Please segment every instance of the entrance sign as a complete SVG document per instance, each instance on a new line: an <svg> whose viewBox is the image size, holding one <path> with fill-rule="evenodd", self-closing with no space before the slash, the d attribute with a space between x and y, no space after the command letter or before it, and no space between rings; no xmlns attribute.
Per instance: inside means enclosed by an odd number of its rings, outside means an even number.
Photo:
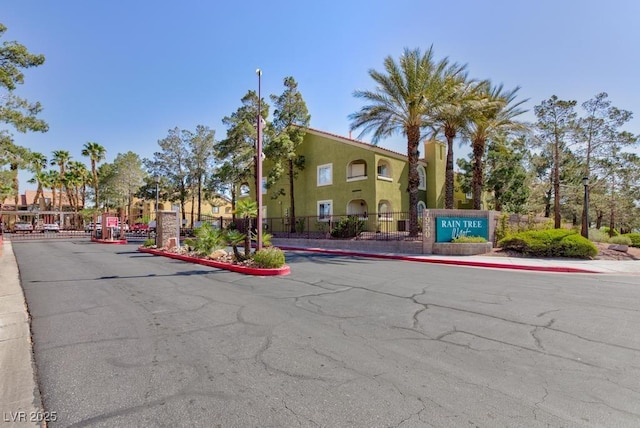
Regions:
<svg viewBox="0 0 640 428"><path fill-rule="evenodd" d="M118 226L118 218L116 217L106 217L106 226L107 228L116 227Z"/></svg>
<svg viewBox="0 0 640 428"><path fill-rule="evenodd" d="M466 236L475 236L482 237L489 240L488 231L488 223L487 218L481 217L436 217L436 242L450 242L456 238Z"/></svg>

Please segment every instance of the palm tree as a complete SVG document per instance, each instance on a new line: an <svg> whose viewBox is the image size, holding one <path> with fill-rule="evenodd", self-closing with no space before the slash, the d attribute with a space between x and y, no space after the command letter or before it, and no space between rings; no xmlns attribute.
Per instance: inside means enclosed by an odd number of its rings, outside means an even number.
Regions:
<svg viewBox="0 0 640 428"><path fill-rule="evenodd" d="M55 212L56 202L55 204L56 196L56 190L59 185L60 181L60 177L59 172L52 170L47 171L45 176L41 177L42 184L44 189L50 188L52 191L51 207L50 210Z"/></svg>
<svg viewBox="0 0 640 428"><path fill-rule="evenodd" d="M444 134L447 144L447 152L445 174L445 209L454 209L454 156L453 143L459 131L463 130L472 119L474 112L478 110L483 100L479 93L478 87L482 85L473 80L468 80L467 74L463 72L464 66L459 73L446 79L444 89L446 94L441 104L436 107L432 115L435 129L434 136L440 132Z"/></svg>
<svg viewBox="0 0 640 428"><path fill-rule="evenodd" d="M88 171L85 165L81 162L76 161L72 161L68 163L69 169L65 174L65 178L67 182L67 186L73 189L73 193L75 212L79 211L81 203L80 198L81 189L86 183L88 175Z"/></svg>
<svg viewBox="0 0 640 428"><path fill-rule="evenodd" d="M59 168L59 179L58 181L60 193L59 194L59 209L62 210L62 198L63 194L64 178L67 164L71 158L71 154L65 150L53 150L53 156L50 163L53 166L57 165ZM67 187L66 192L69 196L69 190ZM70 199L68 195L68 199Z"/></svg>
<svg viewBox="0 0 640 428"><path fill-rule="evenodd" d="M359 111L350 115L352 129L363 128L360 136L373 130L372 142L376 144L383 138L399 133L407 137L409 212L409 236L418 236L418 219L417 212L419 177L417 170L419 151L419 144L422 137L422 131L429 123L430 115L441 102L446 94L443 89L445 76L455 76L465 68L455 64L450 64L446 58L436 63L432 46L424 55L417 49L412 50L406 49L397 64L391 56L384 60L385 74L371 69L368 73L378 86L374 91L355 91L354 96L370 102Z"/></svg>
<svg viewBox="0 0 640 428"><path fill-rule="evenodd" d="M95 207L98 208L99 200L99 191L97 169L97 163L105 160L106 150L104 147L97 143L93 142L88 142L84 144L82 152L82 156L89 157L91 161L92 185L94 189L95 197Z"/></svg>
<svg viewBox="0 0 640 428"><path fill-rule="evenodd" d="M44 154L37 152L32 152L30 159L30 169L34 174L33 178L28 181L31 183L37 183L37 190L31 205L35 206L38 204L39 198L43 196L43 186L41 180L44 174L43 171L46 167L48 163L48 161Z"/></svg>
<svg viewBox="0 0 640 428"><path fill-rule="evenodd" d="M503 89L503 85L493 86L487 81L480 86L481 93L487 101L476 113L473 118L468 124L466 131L471 142L473 154L473 177L472 181L473 203L473 209L481 209L484 182L483 178L484 174L483 161L487 140L501 133L524 130L527 126L513 119L527 111L519 107L528 100L515 101L516 95L520 87L507 91Z"/></svg>
<svg viewBox="0 0 640 428"><path fill-rule="evenodd" d="M241 218L245 219L245 223L244 246L245 259L250 257L251 253L251 219L257 216L258 210L257 202L254 200L245 199L241 199L236 206L236 215ZM260 227L261 225L256 226Z"/></svg>

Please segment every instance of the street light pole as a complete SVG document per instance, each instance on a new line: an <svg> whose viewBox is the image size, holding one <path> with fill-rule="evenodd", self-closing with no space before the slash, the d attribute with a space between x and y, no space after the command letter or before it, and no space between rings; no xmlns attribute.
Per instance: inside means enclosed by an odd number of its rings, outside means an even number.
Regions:
<svg viewBox="0 0 640 428"><path fill-rule="evenodd" d="M583 209L582 230L582 236L589 239L589 216L588 212L589 202L589 178L586 176L582 178L582 182L584 187L584 205Z"/></svg>
<svg viewBox="0 0 640 428"><path fill-rule="evenodd" d="M256 252L262 250L262 135L261 100L261 79L262 71L257 68L256 73L258 76L258 106L257 129L256 160L256 169L257 181L256 185L257 205L257 231Z"/></svg>
<svg viewBox="0 0 640 428"><path fill-rule="evenodd" d="M158 219L159 197L159 187L160 177L156 175L155 177L154 175L155 187L155 194L156 198L155 205L155 240L156 246L157 248L158 242Z"/></svg>

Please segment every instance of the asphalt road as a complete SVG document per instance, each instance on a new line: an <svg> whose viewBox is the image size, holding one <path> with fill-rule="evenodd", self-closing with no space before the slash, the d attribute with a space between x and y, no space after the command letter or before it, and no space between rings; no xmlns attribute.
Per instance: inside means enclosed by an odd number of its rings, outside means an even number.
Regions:
<svg viewBox="0 0 640 428"><path fill-rule="evenodd" d="M136 252L135 245L103 245L80 241L57 240L45 242L16 242L14 247L31 316L38 377L45 410L58 416L48 427L154 427L505 427L640 426L640 287L637 277L572 274L543 274L299 253L286 254L293 273L285 277L252 277Z"/></svg>

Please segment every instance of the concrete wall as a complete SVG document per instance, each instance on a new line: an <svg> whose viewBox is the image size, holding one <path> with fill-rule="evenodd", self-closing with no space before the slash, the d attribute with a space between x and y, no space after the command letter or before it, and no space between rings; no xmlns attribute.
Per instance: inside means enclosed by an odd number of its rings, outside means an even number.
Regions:
<svg viewBox="0 0 640 428"><path fill-rule="evenodd" d="M422 241L390 241L348 240L326 239L302 239L274 238L271 243L275 246L283 246L313 248L334 249L356 251L382 253L415 254L422 254Z"/></svg>

